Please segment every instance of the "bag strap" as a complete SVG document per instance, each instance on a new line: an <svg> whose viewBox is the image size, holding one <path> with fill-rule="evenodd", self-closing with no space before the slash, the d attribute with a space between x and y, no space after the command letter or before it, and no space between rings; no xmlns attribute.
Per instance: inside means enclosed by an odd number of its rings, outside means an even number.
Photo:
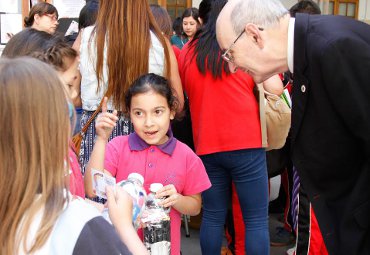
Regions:
<svg viewBox="0 0 370 255"><path fill-rule="evenodd" d="M105 97L107 96L105 95L104 95L98 107L97 108L85 124L83 128L81 130L81 132L80 130L81 135L86 133L88 128L89 127L91 123L100 111L102 109L102 105Z"/></svg>
<svg viewBox="0 0 370 255"><path fill-rule="evenodd" d="M259 110L260 118L261 132L262 142L262 146L263 148L267 148L268 147L267 136L266 118L265 113L265 91L262 83L258 84L257 83L258 93Z"/></svg>

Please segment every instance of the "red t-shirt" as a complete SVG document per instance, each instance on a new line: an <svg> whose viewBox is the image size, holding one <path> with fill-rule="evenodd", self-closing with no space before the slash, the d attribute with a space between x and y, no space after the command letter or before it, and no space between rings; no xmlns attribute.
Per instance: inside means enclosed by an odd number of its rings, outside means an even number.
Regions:
<svg viewBox="0 0 370 255"><path fill-rule="evenodd" d="M253 93L254 83L253 79L247 74L239 70L235 73L230 75L222 74L222 79L213 79L211 73L207 71L206 75L202 75L199 71L196 64L195 57L192 59L193 51L187 43L181 51L178 60L179 71L183 87L189 98L189 102L192 121L193 136L196 153L199 155L250 148L261 148L261 134L258 104Z"/></svg>
<svg viewBox="0 0 370 255"><path fill-rule="evenodd" d="M174 45L172 45L173 50L177 60L178 60L181 50L176 46Z"/></svg>

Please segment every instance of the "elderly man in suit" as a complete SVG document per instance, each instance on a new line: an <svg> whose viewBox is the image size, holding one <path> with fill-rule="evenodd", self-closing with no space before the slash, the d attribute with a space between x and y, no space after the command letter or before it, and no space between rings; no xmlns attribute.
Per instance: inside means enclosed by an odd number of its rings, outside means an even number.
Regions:
<svg viewBox="0 0 370 255"><path fill-rule="evenodd" d="M307 192L316 214L324 241L330 254L370 254L370 228L369 224L370 212L370 25L344 17L337 16L297 14L295 18L291 17L279 0L230 0L219 16L217 23L217 39L224 52L222 56L228 62L231 70L241 69L251 75L256 82L261 82L275 74L289 70L294 76L291 137L292 141L292 158L300 176L302 185Z"/></svg>

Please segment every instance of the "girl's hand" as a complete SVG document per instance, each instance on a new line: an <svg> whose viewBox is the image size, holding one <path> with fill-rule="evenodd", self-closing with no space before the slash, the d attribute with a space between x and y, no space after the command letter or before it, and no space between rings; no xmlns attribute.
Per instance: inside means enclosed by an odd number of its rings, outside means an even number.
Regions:
<svg viewBox="0 0 370 255"><path fill-rule="evenodd" d="M114 191L113 187L107 186L106 189L108 210L110 218L114 226L120 228L118 227L132 226L132 198L122 187L116 186Z"/></svg>
<svg viewBox="0 0 370 255"><path fill-rule="evenodd" d="M178 202L181 197L181 195L177 193L177 191L174 185L172 184L170 184L165 186L158 191L156 193L156 198L166 198L160 202L160 206L161 205L164 207L169 207L173 206Z"/></svg>
<svg viewBox="0 0 370 255"><path fill-rule="evenodd" d="M132 223L132 199L130 195L121 187L116 186L114 192L113 188L108 186L106 189L107 197L108 210L110 218L113 224L123 243L125 243L129 250L134 254L149 255L147 250L140 239Z"/></svg>
<svg viewBox="0 0 370 255"><path fill-rule="evenodd" d="M108 98L104 97L102 105L102 113L101 113L97 116L95 125L97 137L100 138L105 139L103 140L107 141L113 130L116 125L116 123L118 119L116 110L114 110L112 114L107 111L107 104Z"/></svg>

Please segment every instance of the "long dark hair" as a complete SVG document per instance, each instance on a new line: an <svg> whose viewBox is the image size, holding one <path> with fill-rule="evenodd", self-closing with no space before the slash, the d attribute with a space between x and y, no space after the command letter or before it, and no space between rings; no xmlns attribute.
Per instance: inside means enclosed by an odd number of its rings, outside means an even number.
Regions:
<svg viewBox="0 0 370 255"><path fill-rule="evenodd" d="M183 32L182 25L182 18L180 17L178 17L173 21L172 28L176 35L180 37L180 35L181 37Z"/></svg>
<svg viewBox="0 0 370 255"><path fill-rule="evenodd" d="M199 17L202 21L203 25L204 24L208 22L208 17L212 6L212 2L215 0L202 0L202 1L199 5Z"/></svg>
<svg viewBox="0 0 370 255"><path fill-rule="evenodd" d="M87 1L85 6L81 9L79 16L78 23L79 23L78 28L80 30L83 28L93 25L96 21L98 11L99 7L99 1L95 0L91 1Z"/></svg>
<svg viewBox="0 0 370 255"><path fill-rule="evenodd" d="M192 57L196 56L196 63L199 70L203 75L209 70L212 74L213 78L217 79L222 77L222 73L223 69L228 75L230 72L227 64L221 57L221 51L218 43L216 37L216 21L219 14L224 6L227 2L227 0L215 0L210 3L211 7L209 13L207 22L203 26L195 35L193 40L189 44L189 48L194 48L194 53Z"/></svg>
<svg viewBox="0 0 370 255"><path fill-rule="evenodd" d="M193 17L193 18L199 25L199 19L198 21L199 15L199 10L197 8L193 7L189 8L188 8L183 12L182 16L182 20L187 17Z"/></svg>
<svg viewBox="0 0 370 255"><path fill-rule="evenodd" d="M176 111L178 104L178 100L175 96L172 88L168 80L163 77L153 73L150 73L142 75L137 79L136 79L128 89L125 96L125 102L126 112L129 116L131 105L132 97L139 94L143 94L152 91L166 98L168 105L171 110Z"/></svg>

